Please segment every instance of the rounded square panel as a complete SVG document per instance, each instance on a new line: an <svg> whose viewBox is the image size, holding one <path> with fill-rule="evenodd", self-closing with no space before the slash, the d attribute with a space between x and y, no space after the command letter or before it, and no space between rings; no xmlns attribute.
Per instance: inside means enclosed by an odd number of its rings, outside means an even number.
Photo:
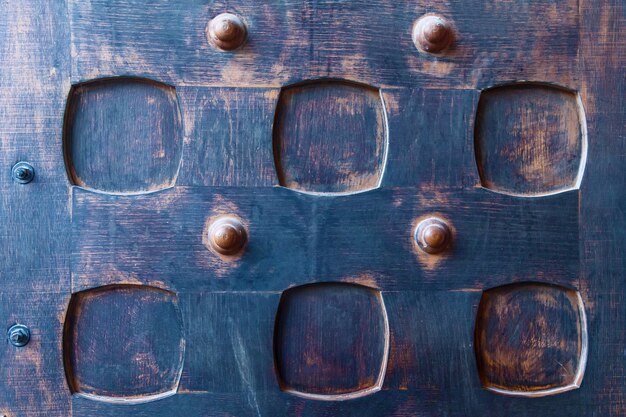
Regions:
<svg viewBox="0 0 626 417"><path fill-rule="evenodd" d="M86 188L109 193L135 193L155 191L173 186L175 182L181 160L182 150L182 124L175 89L170 86L146 79L121 77L93 81L73 86L68 99L64 130L65 159L68 173L73 184Z"/></svg>
<svg viewBox="0 0 626 417"><path fill-rule="evenodd" d="M582 105L576 93L553 86L529 83L521 83L491 88L482 92L477 110L475 132L475 153L482 186L501 193L523 196L534 196L545 195L578 188L582 177L586 155L586 123Z"/></svg>
<svg viewBox="0 0 626 417"><path fill-rule="evenodd" d="M182 370L185 346L181 315L175 294L157 288L129 285L113 285L80 292L73 295L68 310L64 333L64 352L66 372L69 385L73 393L89 398L102 401L131 403L149 401L175 394Z"/></svg>
<svg viewBox="0 0 626 417"><path fill-rule="evenodd" d="M379 186L385 164L387 145L387 126L385 109L379 90L368 86L342 81L318 81L284 88L281 93L274 123L274 150L275 162L280 185L300 191L314 193L351 193L369 190Z"/></svg>
<svg viewBox="0 0 626 417"><path fill-rule="evenodd" d="M380 390L385 375L389 346L389 332L386 312L381 294L376 290L357 285L336 283L323 283L296 287L283 292L276 318L274 338L275 363L281 389L292 394L307 398L321 400L341 400L361 397Z"/></svg>
<svg viewBox="0 0 626 417"><path fill-rule="evenodd" d="M576 291L557 286L538 283L520 283L495 288L484 292L479 306L475 330L475 346L478 369L483 387L507 395L534 397L555 394L580 387L583 378L587 355L587 333L585 313L581 297Z"/></svg>

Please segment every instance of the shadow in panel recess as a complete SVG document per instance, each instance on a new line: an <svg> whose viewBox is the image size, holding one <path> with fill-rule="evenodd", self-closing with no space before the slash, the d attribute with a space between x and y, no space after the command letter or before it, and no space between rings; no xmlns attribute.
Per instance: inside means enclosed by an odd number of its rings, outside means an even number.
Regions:
<svg viewBox="0 0 626 417"><path fill-rule="evenodd" d="M155 191L173 186L177 176L182 154L182 124L175 89L170 86L146 79L122 77L97 80L77 85L71 89L66 110L64 132L64 149L67 171L72 183L85 188L108 193L138 193Z"/></svg>
<svg viewBox="0 0 626 417"><path fill-rule="evenodd" d="M358 285L338 283L322 283L295 287L284 292L281 298L276 319L274 335L274 350L276 370L282 391L310 399L335 401L361 397L380 390L386 370L389 346L389 331L386 311L381 293L374 289Z"/></svg>
<svg viewBox="0 0 626 417"><path fill-rule="evenodd" d="M181 315L176 296L172 293L157 288L133 285L112 285L76 293L72 297L68 310L64 332L64 359L68 383L73 393L90 399L109 402L136 403L151 401L175 394L179 383L183 365L185 345Z"/></svg>
<svg viewBox="0 0 626 417"><path fill-rule="evenodd" d="M505 395L536 397L556 394L578 388L581 384L585 369L587 354L587 332L585 312L580 294L576 291L559 286L537 283L517 283L494 288L484 292L479 305L475 330L475 346L478 369L482 384L485 388Z"/></svg>
<svg viewBox="0 0 626 417"><path fill-rule="evenodd" d="M586 132L586 122L581 100L575 92L552 86L534 83L520 83L488 89L482 92L477 110L475 130L475 154L482 186L498 192L520 196L541 196L579 188L585 164L587 143Z"/></svg>
<svg viewBox="0 0 626 417"><path fill-rule="evenodd" d="M274 126L274 157L280 185L303 192L336 194L360 192L376 188L380 185L386 159L387 145L387 125L385 108L379 90L368 86L342 81L324 80L295 85L282 90L277 107Z"/></svg>

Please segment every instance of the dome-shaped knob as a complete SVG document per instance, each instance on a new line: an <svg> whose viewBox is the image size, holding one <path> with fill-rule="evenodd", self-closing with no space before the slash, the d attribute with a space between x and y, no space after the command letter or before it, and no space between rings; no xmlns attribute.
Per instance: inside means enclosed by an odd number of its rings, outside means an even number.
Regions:
<svg viewBox="0 0 626 417"><path fill-rule="evenodd" d="M448 225L441 219L433 217L424 220L418 224L414 237L419 247L424 251L431 254L439 253L447 249L451 242L452 238L452 234Z"/></svg>
<svg viewBox="0 0 626 417"><path fill-rule="evenodd" d="M454 40L454 30L452 24L443 17L435 15L425 15L418 20L415 24L413 32L413 40L417 48L428 53L437 53L442 51L449 47Z"/></svg>
<svg viewBox="0 0 626 417"><path fill-rule="evenodd" d="M230 216L225 216L215 220L209 227L208 234L210 247L216 252L223 255L234 255L242 251L247 242L247 232L245 227L238 218Z"/></svg>
<svg viewBox="0 0 626 417"><path fill-rule="evenodd" d="M214 18L209 22L207 35L209 42L218 48L226 51L230 51L239 48L244 42L247 36L247 30L243 21L236 15L228 13L222 13Z"/></svg>

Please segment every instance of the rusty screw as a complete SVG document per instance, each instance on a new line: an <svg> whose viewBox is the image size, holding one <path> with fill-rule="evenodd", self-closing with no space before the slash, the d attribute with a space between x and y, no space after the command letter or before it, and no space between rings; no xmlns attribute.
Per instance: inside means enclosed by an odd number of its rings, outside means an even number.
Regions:
<svg viewBox="0 0 626 417"><path fill-rule="evenodd" d="M8 339L11 344L16 347L22 347L28 344L31 336L30 331L26 326L19 324L14 324L8 331Z"/></svg>
<svg viewBox="0 0 626 417"><path fill-rule="evenodd" d="M224 216L215 220L209 227L208 231L209 243L212 249L216 252L223 255L234 255L242 251L247 242L247 232L245 227L239 219L233 216Z"/></svg>
<svg viewBox="0 0 626 417"><path fill-rule="evenodd" d="M428 14L422 17L415 23L413 31L413 41L418 49L430 53L437 53L441 52L450 46L454 40L454 31L451 23L441 16Z"/></svg>
<svg viewBox="0 0 626 417"><path fill-rule="evenodd" d="M414 237L420 249L429 254L437 254L447 249L451 242L452 238L452 234L448 225L441 219L435 217L431 217L424 220L419 223L416 229Z"/></svg>
<svg viewBox="0 0 626 417"><path fill-rule="evenodd" d="M230 13L222 13L214 18L209 22L207 35L209 42L218 48L225 51L231 51L237 49L245 42L247 35L247 29L242 19L235 15Z"/></svg>
<svg viewBox="0 0 626 417"><path fill-rule="evenodd" d="M19 162L13 166L12 171L12 176L15 181L21 184L26 184L32 181L35 175L35 171L32 165L26 162Z"/></svg>

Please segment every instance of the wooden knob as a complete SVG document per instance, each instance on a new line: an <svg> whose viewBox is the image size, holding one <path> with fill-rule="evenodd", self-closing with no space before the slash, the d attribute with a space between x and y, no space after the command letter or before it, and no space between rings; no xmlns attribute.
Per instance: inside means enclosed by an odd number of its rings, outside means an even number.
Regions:
<svg viewBox="0 0 626 417"><path fill-rule="evenodd" d="M238 253L243 249L247 242L247 232L245 227L238 218L230 216L224 216L214 221L210 226L208 231L209 237L209 242L212 249L216 252L223 255L234 255Z"/></svg>
<svg viewBox="0 0 626 417"><path fill-rule="evenodd" d="M454 40L454 31L451 23L443 17L435 15L427 15L420 18L415 24L413 32L413 41L418 49L430 53L437 53L442 51L449 47Z"/></svg>
<svg viewBox="0 0 626 417"><path fill-rule="evenodd" d="M418 245L423 251L432 254L439 253L447 249L451 242L452 236L449 226L441 219L435 217L426 219L419 223L415 233L415 238Z"/></svg>
<svg viewBox="0 0 626 417"><path fill-rule="evenodd" d="M239 48L244 42L247 36L247 30L243 21L236 15L228 13L223 13L212 19L209 23L207 36L210 43L222 50L229 51Z"/></svg>

